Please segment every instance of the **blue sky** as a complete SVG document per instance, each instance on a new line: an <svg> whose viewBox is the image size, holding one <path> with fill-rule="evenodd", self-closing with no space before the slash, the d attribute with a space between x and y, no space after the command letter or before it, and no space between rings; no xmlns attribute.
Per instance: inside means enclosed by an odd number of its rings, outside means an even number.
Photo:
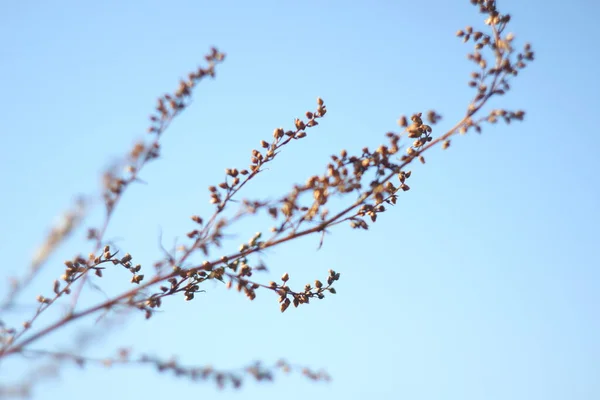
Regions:
<svg viewBox="0 0 600 400"><path fill-rule="evenodd" d="M318 252L318 238L306 238L269 252L265 259L272 273L260 277L266 282L288 271L297 287L326 276L330 267L342 273L335 296L280 314L275 296L263 292L254 303L217 285L206 285L207 292L191 302L171 298L150 322L136 315L128 325L95 338L88 354L106 356L122 345L167 358L174 354L183 364L235 368L259 359L272 363L282 357L294 363L327 370L334 380L328 384L308 382L299 376L279 377L275 384L247 383L242 391L218 391L210 384L195 384L143 368L64 368L61 378L38 385L35 399L176 398L191 396L218 398L300 399L309 396L354 399L367 397L425 399L597 399L600 395L600 349L598 244L596 229L600 222L596 123L599 85L593 71L598 60L596 20L599 5L590 1L501 1L499 9L512 14L517 43L532 42L537 60L514 81L513 90L492 106L527 110L526 122L485 128L484 134L456 138L447 152L432 150L425 166L414 166L410 191L366 233L339 227ZM471 49L453 36L456 30L470 24L481 27L482 18L468 2L349 2L203 1L174 0L167 2L16 2L3 4L0 19L0 85L2 89L0 149L1 212L0 249L4 263L3 275L22 274L53 220L72 203L74 195L98 193L101 172L143 135L157 97L176 88L177 81L200 63L212 44L228 54L215 79L200 84L193 105L164 136L162 159L148 166L141 176L148 184L131 188L106 234L148 268L160 255L158 239L160 232L167 247L190 229L189 215L210 213L207 186L220 182L224 167L245 167L251 151L277 127L292 128L294 119L314 108L317 95L325 100L329 113L307 139L293 144L244 194L249 197L282 194L295 183L323 170L330 154L384 144L386 131L395 130L398 115L434 109L444 116L440 129L451 126L461 115L472 94L466 84L471 67L464 56ZM51 292L51 281L62 273L62 261L89 247L76 236L59 250L7 320L18 321L28 316L37 294ZM0 382L16 380L25 363L6 361L0 365ZM265 221L241 223L232 247L246 241ZM39 345L67 346L76 330L68 330ZM121 271L101 282L108 292L115 291L126 277ZM97 223L101 214L94 212L88 224Z"/></svg>

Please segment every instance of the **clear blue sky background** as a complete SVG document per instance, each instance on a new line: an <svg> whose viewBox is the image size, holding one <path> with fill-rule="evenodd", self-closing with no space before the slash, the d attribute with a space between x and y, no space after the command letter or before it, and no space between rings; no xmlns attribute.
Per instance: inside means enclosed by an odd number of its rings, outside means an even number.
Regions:
<svg viewBox="0 0 600 400"><path fill-rule="evenodd" d="M598 60L597 3L592 1L499 1L500 8L511 13L518 44L532 41L537 60L514 81L514 91L493 106L528 110L526 121L455 139L449 152L432 151L425 166L414 166L410 191L366 233L339 227L318 253L316 236L269 252L265 259L273 274L258 277L266 282L288 271L298 288L333 269L342 273L337 296L281 314L274 295L261 291L256 302L212 284L193 303L174 298L149 322L136 315L127 327L109 331L90 345L89 354L106 356L122 345L167 358L175 353L184 365L244 366L257 358L271 363L282 357L299 364L326 369L333 377L331 384L311 383L296 375L278 378L276 384L247 384L242 391L224 390L156 373L151 368L64 368L61 378L38 385L35 399L240 398L280 399L329 398L362 399L368 396L389 399L600 399L600 351L598 234L599 213L597 115L599 86L595 71ZM111 1L2 2L0 17L0 184L2 275L21 274L54 218L69 206L76 193L98 193L101 171L142 136L158 95L175 89L179 78L198 65L211 44L228 54L214 81L201 83L193 105L164 136L162 159L146 168L142 176L149 184L132 187L119 209L107 235L148 268L159 256L158 237L161 230L167 247L191 228L189 215L210 213L206 186L221 181L224 167L246 167L250 151L277 126L291 127L295 118L314 108L317 95L325 99L329 112L307 140L295 143L245 194L252 197L285 192L293 184L323 170L329 155L345 148L352 152L382 144L400 115L434 108L445 117L441 129L460 118L472 92L465 86L471 67L464 56L471 48L454 37L455 30L469 24L481 26L482 16L466 1L401 2L167 1ZM38 293L51 293L51 281L62 273L62 261L87 248L78 237L60 250L8 320L25 319ZM0 383L16 380L25 364L17 361L0 364ZM127 275L119 270L102 282L111 293ZM66 346L73 338L70 330L39 345ZM244 223L232 245L245 242L258 225Z"/></svg>

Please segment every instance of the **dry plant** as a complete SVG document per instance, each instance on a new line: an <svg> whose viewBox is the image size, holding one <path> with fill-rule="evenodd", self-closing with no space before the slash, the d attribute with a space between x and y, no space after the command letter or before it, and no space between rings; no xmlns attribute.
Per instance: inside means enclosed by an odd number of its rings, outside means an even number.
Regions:
<svg viewBox="0 0 600 400"><path fill-rule="evenodd" d="M371 151L367 146L354 155L345 150L332 156L322 175L312 176L275 200L238 198L243 187L264 171L266 165L279 157L283 148L305 138L328 113L324 101L318 97L316 108L295 121L292 129L276 128L269 140L260 140L260 148L251 151L251 162L246 168L226 168L226 179L208 188L214 210L209 217L191 216L193 227L187 234L187 243L170 252L163 249L165 255L148 268L135 263L132 255L106 243L105 234L117 206L129 187L137 181L144 167L158 158L161 150L160 141L172 121L188 108L194 88L205 78L214 77L216 68L226 56L215 48L205 57L206 66L190 73L174 92L159 98L148 129L149 139L136 143L121 162L104 173L102 196L105 214L102 225L86 230L93 249L87 256L77 255L64 262L64 268L44 294L38 295L36 311L26 316L19 326L10 326L0 318L0 368L12 357L27 357L31 361L31 373L19 383L1 388L0 395L27 396L48 368L48 363L55 370L68 361L78 364L152 364L160 371L171 371L176 375L202 380L214 380L219 387L226 385L239 387L246 376L260 380L272 380L276 371L299 371L312 380L329 380L328 375L281 361L272 366L254 364L235 371L219 371L209 367L190 367L144 355L132 355L129 350L121 350L113 357L98 359L87 357L78 348L69 353L36 348L40 340L87 317L115 314L120 310L139 310L149 319L168 296L178 296L190 302L209 280L221 280L228 289L244 293L251 301L261 292L269 292L276 297L281 312L336 293L334 285L340 278L340 273L332 270L321 280L299 286L291 285L290 273L285 273L278 281L264 282L257 278L266 267L252 258L265 250L307 235L318 235L321 239L337 225L346 224L352 228L365 230L383 213L393 206L402 192L408 191L411 171L406 168L416 160L424 164L426 151L437 145L447 149L453 136L471 131L481 132L483 124L524 119L524 112L501 109L482 111L491 98L503 95L510 89L509 82L535 57L528 43L520 53L513 49L513 34L506 31L511 15L500 13L492 0L470 0L486 17L487 32L475 30L469 26L457 32L459 38L474 45L474 51L467 56L476 66L467 84L476 91L461 119L436 137L432 127L442 118L434 111L399 118L400 132L386 133L387 143ZM26 276L12 281L10 290L0 307L1 314L10 311L25 287L32 282L57 246L79 227L84 219L87 202L82 199L50 233L45 244L41 246ZM99 278L112 274L114 266L121 266L131 273L131 288L115 296L92 305L81 306L78 301L93 275ZM269 233L258 233L236 250L221 250L224 231L243 217L257 214L266 215L274 224ZM61 302L67 305L67 312L40 326L39 317ZM336 196L341 206L328 210L328 200ZM197 265L190 265L194 255L200 255L207 260ZM224 211L230 209L234 202L242 207L226 216Z"/></svg>

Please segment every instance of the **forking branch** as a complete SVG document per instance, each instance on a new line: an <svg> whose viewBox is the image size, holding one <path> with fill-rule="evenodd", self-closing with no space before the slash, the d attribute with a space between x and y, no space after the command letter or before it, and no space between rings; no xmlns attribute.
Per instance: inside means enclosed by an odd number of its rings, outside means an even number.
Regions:
<svg viewBox="0 0 600 400"><path fill-rule="evenodd" d="M38 295L38 309L17 327L0 326L0 361L18 355L35 359L69 360L79 364L94 362L113 364L154 364L160 371L173 370L176 374L214 379L220 387L227 381L235 387L241 385L240 373L217 372L213 369L183 367L172 361L166 362L144 355L134 359L124 349L117 357L100 360L86 357L78 352L59 352L33 348L46 336L84 318L122 308L142 311L148 319L162 306L163 299L180 295L191 302L207 281L218 280L253 300L261 289L276 294L281 312L336 293L334 285L340 278L340 273L330 269L325 278L294 289L289 286L290 274L285 272L279 281L262 282L254 274L267 268L254 258L262 252L308 235L322 236L336 226L346 222L354 229L367 229L380 215L396 204L398 197L410 189L407 183L413 173L406 168L416 160L424 164L426 152L437 145L448 149L453 137L474 130L480 133L484 124L523 120L525 112L497 109L483 113L491 99L503 95L510 90L510 81L535 57L528 43L519 53L513 48L514 35L505 31L511 15L499 13L493 0L470 0L486 17L489 32L478 31L469 26L457 32L457 36L474 45L474 51L467 56L475 65L468 84L475 92L462 117L436 137L433 128L442 118L437 112L416 113L399 119L400 132L389 132L385 135L388 143L373 150L366 147L353 156L346 150L331 156L323 174L310 177L274 200L238 198L243 188L297 140L304 140L327 114L327 106L319 97L315 109L305 113L305 118L295 120L292 129L276 128L270 140L261 140L259 149L251 150L251 164L246 168L227 168L225 180L209 188L210 201L215 209L208 218L192 215L194 228L187 233L188 242L156 261L149 272L133 262L133 256L108 244L105 234L120 200L130 185L140 180L140 173L146 164L160 156L160 140L173 120L189 107L194 89L203 78L215 76L217 65L225 60L225 54L213 48L205 58L208 65L192 71L173 93L159 98L148 129L150 139L136 143L120 163L104 173L102 196L105 212L102 224L87 231L87 236L93 243L89 257L78 255L66 261L63 274L51 284L51 295ZM96 304L78 309L80 295L89 279L106 277L117 265L130 271L132 288ZM236 250L221 251L225 231L243 217L264 215L274 223L268 235L260 231ZM70 298L68 312L44 326L37 326L39 316L64 298ZM258 379L272 376L271 369L255 365L242 370ZM229 218L223 216L235 200L242 207ZM52 234L42 248L53 249L60 241ZM327 375L302 369L305 375L314 379L328 379ZM345 203L332 211L326 207L335 196ZM20 290L13 290L3 304L13 304ZM195 254L207 259L197 265L188 265ZM293 369L283 360L274 367L285 371ZM15 288L23 288L33 277L27 275Z"/></svg>

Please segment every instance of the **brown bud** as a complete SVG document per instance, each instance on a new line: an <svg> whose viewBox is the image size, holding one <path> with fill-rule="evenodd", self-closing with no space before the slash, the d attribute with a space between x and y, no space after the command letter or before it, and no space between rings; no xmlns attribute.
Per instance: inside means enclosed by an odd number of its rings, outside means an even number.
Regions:
<svg viewBox="0 0 600 400"><path fill-rule="evenodd" d="M273 136L275 139L279 139L279 138L283 137L284 133L283 129L282 128L278 128L274 130Z"/></svg>
<svg viewBox="0 0 600 400"><path fill-rule="evenodd" d="M285 301L281 303L280 308L280 310L282 313L286 311L290 304L290 300L288 299L285 300Z"/></svg>

